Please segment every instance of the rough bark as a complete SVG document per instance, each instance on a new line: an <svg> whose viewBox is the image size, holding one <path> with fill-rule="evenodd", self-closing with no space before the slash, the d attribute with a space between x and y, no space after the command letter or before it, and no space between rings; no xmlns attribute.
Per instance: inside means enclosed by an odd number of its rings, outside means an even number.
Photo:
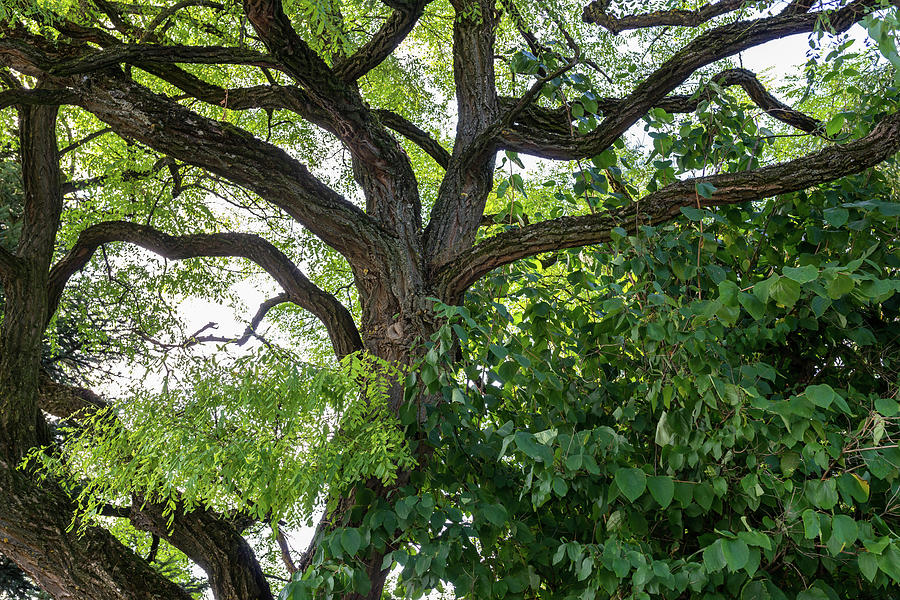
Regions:
<svg viewBox="0 0 900 600"><path fill-rule="evenodd" d="M2 273L5 298L3 323L0 329L0 552L13 560L45 590L56 598L137 599L189 599L189 595L176 585L153 571L145 561L126 548L107 531L96 527L88 527L81 536L68 530L75 507L53 481L34 482L28 473L19 470L20 460L30 449L50 442L46 426L39 408L41 349L49 304L48 284L50 263L62 205L61 184L55 128L57 111L56 106L25 106L20 111L20 136L25 203L22 232L14 257L15 270Z"/></svg>
<svg viewBox="0 0 900 600"><path fill-rule="evenodd" d="M849 143L828 147L821 151L801 158L755 170L689 179L671 184L619 210L580 216L563 217L513 229L486 239L461 255L438 274L441 283L439 287L448 298L457 298L476 281L493 269L520 259L545 252L609 241L611 229L619 227L634 233L640 225L654 225L678 217L681 207L698 205L707 207L747 202L803 189L862 171L883 161L900 151L900 112L885 117L867 136ZM697 183L711 183L717 191L709 198L700 197L696 190Z"/></svg>

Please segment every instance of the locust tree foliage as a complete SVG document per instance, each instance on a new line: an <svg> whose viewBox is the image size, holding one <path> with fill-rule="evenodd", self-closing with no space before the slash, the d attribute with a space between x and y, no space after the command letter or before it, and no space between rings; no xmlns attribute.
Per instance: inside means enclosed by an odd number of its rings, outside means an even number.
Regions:
<svg viewBox="0 0 900 600"><path fill-rule="evenodd" d="M900 406L898 402L898 153L897 2L886 0L655 2L488 0L183 0L176 2L89 0L3 0L0 4L0 110L4 187L0 258L4 302L0 330L0 552L53 598L178 599L197 594L189 565L202 567L218 600L415 597L438 590L464 598L836 598L884 593L900 583ZM105 398L89 388L110 375L80 371L83 388L46 367L47 349L62 348L61 324L75 324L79 348L106 348L135 375ZM186 330L174 308L187 297L241 306L240 289L249 280L278 291L250 313L244 331ZM743 69L742 52L793 35L809 40L807 63L772 92L770 75ZM295 549L285 531L314 526L309 548Z"/></svg>

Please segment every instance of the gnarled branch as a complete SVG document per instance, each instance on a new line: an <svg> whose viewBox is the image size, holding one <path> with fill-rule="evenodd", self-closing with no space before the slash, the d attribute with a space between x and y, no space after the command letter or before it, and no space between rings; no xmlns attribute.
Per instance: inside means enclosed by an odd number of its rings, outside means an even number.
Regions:
<svg viewBox="0 0 900 600"><path fill-rule="evenodd" d="M428 133L400 115L392 111L383 109L373 111L385 126L400 134L417 145L430 156L442 167L446 169L449 164L451 157L450 153L438 142L431 137Z"/></svg>
<svg viewBox="0 0 900 600"><path fill-rule="evenodd" d="M604 119L592 134L574 137L561 134L559 128L549 129L532 125L505 129L501 134L500 146L508 149L553 159L568 160L593 156L607 148L653 106L665 107L666 96L700 68L741 51L784 36L813 31L822 18L828 18L831 29L836 32L843 32L880 5L880 0L855 0L839 10L808 13L791 13L753 20L734 22L716 27L700 35L660 66L626 97L605 106ZM783 109L773 106L770 114L779 118L786 115ZM685 103L684 97L672 97L676 105ZM899 0L892 0L892 4L900 4ZM746 80L735 83L751 83ZM523 111L523 118L529 113Z"/></svg>
<svg viewBox="0 0 900 600"><path fill-rule="evenodd" d="M334 66L334 72L336 76L347 82L355 81L383 62L409 34L431 0L415 0L408 3L403 4L393 12L379 30L373 34L370 40L352 55Z"/></svg>
<svg viewBox="0 0 900 600"><path fill-rule="evenodd" d="M738 9L744 4L745 0L720 0L693 11L680 9L668 10L616 17L607 12L611 0L595 0L584 8L582 17L584 22L600 25L615 35L624 30L662 26L677 26L696 27L714 18Z"/></svg>
<svg viewBox="0 0 900 600"><path fill-rule="evenodd" d="M444 296L449 301L457 301L467 288L491 270L519 259L545 252L609 241L612 228L620 227L632 232L640 225L652 225L678 217L681 207L697 205L714 206L747 202L803 189L861 171L885 160L900 150L900 112L887 116L865 137L845 144L835 145L798 159L754 170L685 180L671 184L617 211L553 219L510 230L487 239L458 257L438 274ZM717 189L711 198L700 198L695 190L698 183L710 183Z"/></svg>
<svg viewBox="0 0 900 600"><path fill-rule="evenodd" d="M85 229L70 252L52 268L50 276L50 293L51 307L57 306L67 280L88 262L96 249L102 244L115 241L131 242L173 261L199 257L241 257L252 261L269 273L281 286L294 302L320 319L326 328L337 356L342 357L361 348L362 344L359 333L348 310L331 295L317 287L303 275L290 259L265 239L251 234L229 233L170 236L151 227L128 222L115 221L101 223Z"/></svg>

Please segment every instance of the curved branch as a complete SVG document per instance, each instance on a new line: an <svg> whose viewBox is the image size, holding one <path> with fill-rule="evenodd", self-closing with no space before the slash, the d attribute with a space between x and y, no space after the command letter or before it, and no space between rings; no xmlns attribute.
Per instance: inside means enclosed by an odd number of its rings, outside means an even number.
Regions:
<svg viewBox="0 0 900 600"><path fill-rule="evenodd" d="M640 225L652 225L678 217L681 207L697 205L714 206L747 202L803 189L862 171L887 159L900 150L900 112L885 117L867 136L845 144L831 146L811 155L756 170L690 179L673 183L617 211L580 216L562 217L507 231L483 241L458 257L438 274L446 300L459 299L467 288L490 271L519 259L545 252L609 241L612 228L620 227L633 232ZM698 183L710 183L717 189L711 198L699 198L695 188Z"/></svg>
<svg viewBox="0 0 900 600"><path fill-rule="evenodd" d="M241 257L252 261L269 273L281 286L294 302L320 319L326 328L337 356L342 357L361 348L362 344L359 333L348 310L331 295L316 286L304 276L288 257L265 239L251 234L228 233L170 236L150 227L127 222L114 221L101 223L85 229L70 252L51 269L49 286L52 313L58 303L66 283L72 274L84 267L100 244L116 241L133 243L171 260L180 260L199 257Z"/></svg>
<svg viewBox="0 0 900 600"><path fill-rule="evenodd" d="M156 15L150 23L146 27L140 40L141 44L152 37L155 31L165 20L174 15L178 11L191 6L196 6L219 9L223 9L223 4L216 2L212 2L208 0L181 0L166 8Z"/></svg>
<svg viewBox="0 0 900 600"><path fill-rule="evenodd" d="M73 104L77 103L77 96L66 90L48 89L39 88L35 89L16 88L0 92L0 110L13 106L22 105L56 105Z"/></svg>
<svg viewBox="0 0 900 600"><path fill-rule="evenodd" d="M470 246L474 240L487 198L493 186L493 173L496 155L495 139L485 139L485 132L491 129L502 130L496 126L500 117L494 67L496 28L501 14L495 10L495 0L459 0L452 3L456 14L453 25L453 66L458 119L452 157L440 186L425 233L425 257L429 265L440 265L446 263L462 249Z"/></svg>
<svg viewBox="0 0 900 600"><path fill-rule="evenodd" d="M656 11L648 13L615 17L607 12L611 0L595 0L584 8L582 18L584 22L600 25L615 35L624 30L662 26L677 26L696 27L712 19L740 8L745 0L720 0L714 3L708 4L697 10L678 10Z"/></svg>
<svg viewBox="0 0 900 600"><path fill-rule="evenodd" d="M753 72L740 68L724 70L712 77L712 82L721 87L741 86L753 102L770 116L807 133L819 133L824 126L822 122L783 103L766 89ZM509 149L529 133L536 135L539 130L546 136L558 135L572 140L569 113L564 107L552 109L531 105L522 112L511 130L507 129L501 134L503 147ZM653 108L660 108L671 114L692 112L696 110L701 101L712 97L713 92L709 85L704 85L691 95L671 95L663 98L654 104ZM624 100L615 98L601 98L597 100L599 112L609 114L619 109ZM501 107L509 111L517 100L510 98L501 98Z"/></svg>
<svg viewBox="0 0 900 600"><path fill-rule="evenodd" d="M97 411L110 407L109 403L91 390L81 387L62 384L55 381L46 373L42 373L38 391L38 404L40 409L49 414L61 419L68 419L89 417Z"/></svg>
<svg viewBox="0 0 900 600"><path fill-rule="evenodd" d="M659 67L626 97L616 102L604 115L604 119L595 131L589 135L572 138L544 128L520 127L505 129L501 134L500 144L503 148L553 159L570 160L596 155L607 148L652 107L663 105L666 96L685 81L692 73L709 64L760 44L794 34L812 32L823 17L827 18L832 32L842 32L881 5L881 0L855 0L839 10L808 13L793 12L766 18L729 23L709 30L697 37ZM899 0L891 0L891 4L900 4Z"/></svg>
<svg viewBox="0 0 900 600"><path fill-rule="evenodd" d="M423 13L425 8L432 0L414 0L396 9L378 31L373 34L370 40L352 55L334 66L333 70L337 77L347 82L355 81L379 65L393 52L412 30Z"/></svg>
<svg viewBox="0 0 900 600"><path fill-rule="evenodd" d="M430 156L442 167L446 169L449 164L451 157L450 153L437 141L432 138L428 133L400 115L392 111L383 109L375 109L374 112L385 126L400 134L418 146Z"/></svg>

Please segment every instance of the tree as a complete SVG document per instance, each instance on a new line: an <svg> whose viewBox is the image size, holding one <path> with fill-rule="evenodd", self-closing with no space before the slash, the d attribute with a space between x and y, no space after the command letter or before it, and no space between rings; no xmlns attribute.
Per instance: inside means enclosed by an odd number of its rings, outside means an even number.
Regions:
<svg viewBox="0 0 900 600"><path fill-rule="evenodd" d="M317 3L187 1L166 5L90 1L4 2L0 44L7 125L17 129L25 201L16 249L0 251L4 293L0 354L0 549L55 598L187 598L188 594L102 526L104 518L161 538L206 570L216 598L272 598L269 581L242 532L254 522L272 522L290 499L260 493L247 463L195 489L190 478L173 485L162 473L183 473L184 465L151 463L145 452L167 456L159 437L146 443L154 421L171 424L198 407L233 442L244 429L229 430L241 399L254 413L253 427L289 408L326 420L336 407L346 419L308 443L331 447L325 489L329 499L309 549L289 568L296 574L286 594L341 594L349 598L381 597L391 566L402 565L404 586L413 594L445 580L463 595L681 596L709 593L778 598L781 583L800 598L826 597L836 581L875 588L900 579L894 505L884 499L896 491L892 453L859 433L895 424L887 360L859 349L870 345L892 352L895 307L892 233L877 218L891 216L894 187L887 168L873 170L900 150L900 112L870 52L855 66L840 35L864 20L885 57L896 66L896 2L716 2L690 9L662 1L651 12L624 14L602 1L585 6L463 0ZM163 290L224 296L235 277L220 261L177 268L163 279L114 242L136 245L167 260L242 258L270 276L283 291L258 309L248 337L272 309L288 302L316 316L344 372L294 365L287 374L236 362L245 373L190 376L198 403L167 389L161 396L183 412L110 412L95 393L53 381L41 369L42 341L69 285L92 291L139 334L120 342L139 357L140 343L167 329ZM752 72L725 63L740 52L797 33L835 50L823 59L824 78L811 65L808 90L846 93L846 111L819 105L805 94L819 119L777 101ZM498 182L497 153L522 169L521 154L562 162L575 181L541 193L519 171ZM82 440L99 439L104 454L80 472L77 455L52 446L44 413L81 423ZM781 501L794 497L780 482L775 509L756 474L758 456L778 457L781 475L796 474L807 506L800 517ZM537 269L554 270L571 286L571 302L549 303L547 286L517 285L518 261L544 256ZM684 342L685 328L697 328L753 385L712 367L705 346ZM626 134L644 118L655 154L642 168ZM604 375L575 377L564 386L556 368L582 355ZM546 368L516 351L531 339L543 353L561 347L566 361ZM504 310L495 297L521 293L522 315L540 318L516 340L515 306ZM671 539L650 528L676 500L690 522L674 526ZM732 436L689 444L698 414ZM326 148L339 147L348 162L344 177L328 181ZM352 446L334 455L335 444L364 431L391 452ZM761 120L814 136L818 141L772 144L779 138ZM758 429L733 421L761 410L775 411ZM805 329L826 313L833 321L817 342ZM592 342L621 346L621 358L587 352ZM760 357L792 350L771 374ZM867 457L829 478L846 453ZM847 364L881 370L866 384ZM646 343L666 350L662 358L640 360ZM452 140L440 140L448 113L457 123ZM460 308L468 292L489 314ZM739 480L743 491L730 510L726 493ZM338 301L337 290L352 281L351 305ZM719 453L752 457L728 467ZM169 346L219 338L198 333ZM740 445L754 440L780 440L773 448ZM113 265L145 282L122 282ZM784 526L802 523L803 535L791 538ZM596 308L592 288L612 295ZM673 262L645 253L663 246ZM576 398L590 398L591 412L572 405ZM817 557L816 536L834 557ZM657 475L658 452L673 460ZM702 401L672 405L673 394ZM842 557L845 548L859 548L859 558ZM277 455L269 465L275 474L284 464ZM668 301L690 292L684 307Z"/></svg>

